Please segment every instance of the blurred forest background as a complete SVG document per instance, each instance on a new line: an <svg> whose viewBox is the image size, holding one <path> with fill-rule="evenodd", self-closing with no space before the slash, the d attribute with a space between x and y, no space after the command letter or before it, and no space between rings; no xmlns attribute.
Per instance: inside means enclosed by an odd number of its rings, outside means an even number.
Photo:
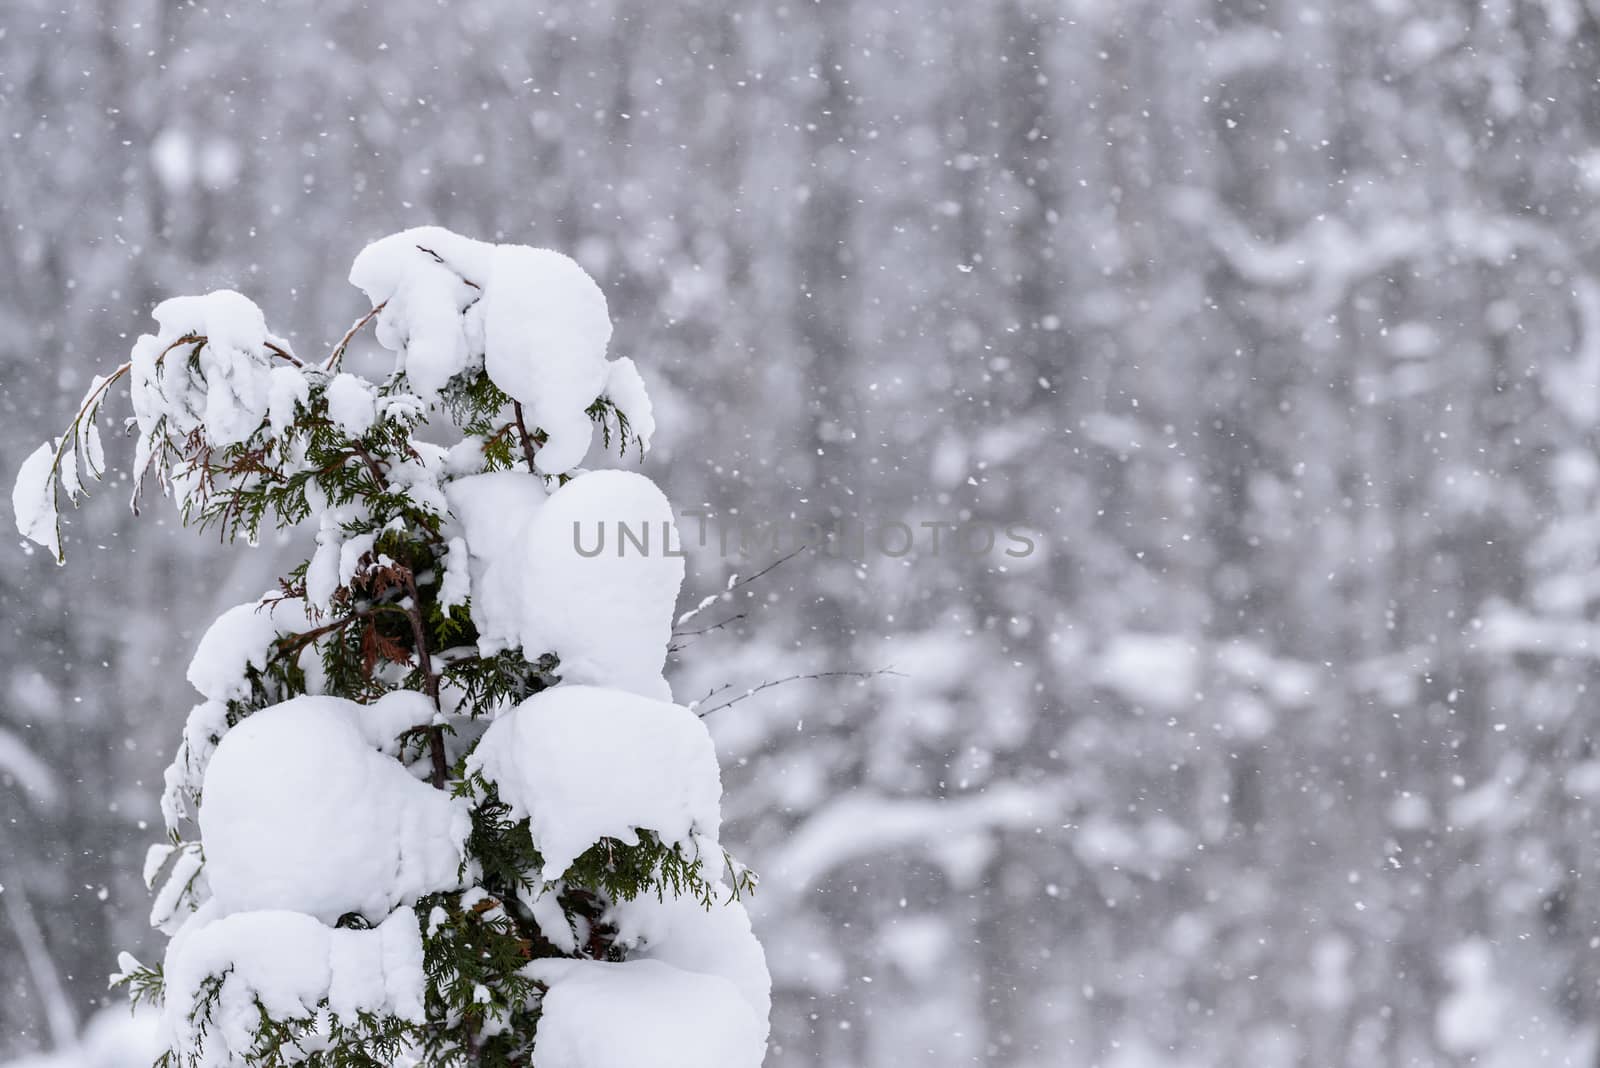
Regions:
<svg viewBox="0 0 1600 1068"><path fill-rule="evenodd" d="M1600 675L1600 4L1593 0L970 0L695 2L6 0L0 12L0 463L6 474L61 423L91 374L120 362L158 298L228 286L249 293L303 352L323 352L366 307L344 273L365 241L419 223L570 251L601 281L618 325L612 352L636 358L655 396L663 433L644 467L680 506L738 516L1020 523L1040 533L1035 554L835 560L808 552L743 588L730 607L749 617L691 641L672 677L680 700L799 673L892 667L906 676L793 682L712 715L725 766L730 845L766 876L753 908L777 981L771 1066L1300 1066L1589 1064L1600 1011L1600 764L1592 689ZM289 551L228 552L153 505L135 522L116 483L68 520L66 570L11 541L0 570L0 1057L65 1048L103 1002L117 947L150 947L139 862L157 831L159 778L192 697L182 675L195 639L215 613L266 588ZM682 607L768 563L699 554ZM49 1063L122 1068L131 1044L106 1040Z"/></svg>

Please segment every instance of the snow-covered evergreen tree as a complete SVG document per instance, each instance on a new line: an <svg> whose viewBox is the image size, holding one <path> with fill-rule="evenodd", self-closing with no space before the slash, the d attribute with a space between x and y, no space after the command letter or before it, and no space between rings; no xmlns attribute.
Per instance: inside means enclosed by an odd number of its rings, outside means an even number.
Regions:
<svg viewBox="0 0 1600 1068"><path fill-rule="evenodd" d="M644 453L654 427L650 403L631 359L606 359L611 326L603 293L573 260L549 250L481 242L423 227L377 241L358 256L349 276L373 304L323 361L305 360L271 332L255 304L231 290L164 301L126 364L93 385L62 438L37 450L19 473L13 499L20 531L61 557L56 484L75 500L105 465L97 422L110 386L128 380L136 429L135 484L152 468L188 523L247 539L314 522L315 551L274 590L223 614L202 638L187 675L202 699L188 715L161 801L169 837L150 850L144 876L156 891L152 922L172 937L160 966L123 957L115 980L162 1004L167 1065L535 1065L539 1068L742 1068L763 1060L771 983L740 898L754 880L718 845L720 778L711 739L694 711L673 703L662 672L682 570L669 502L647 478L624 470L581 470L596 427L605 446ZM349 343L370 321L394 368L376 383L340 367Z"/></svg>

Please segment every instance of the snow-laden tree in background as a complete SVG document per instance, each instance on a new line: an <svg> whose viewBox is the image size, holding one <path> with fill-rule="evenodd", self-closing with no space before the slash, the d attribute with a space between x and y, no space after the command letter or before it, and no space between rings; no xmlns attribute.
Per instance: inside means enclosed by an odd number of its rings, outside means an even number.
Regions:
<svg viewBox="0 0 1600 1068"><path fill-rule="evenodd" d="M96 419L110 385L126 377L133 395L136 479L152 468L187 522L244 538L315 521L316 550L273 591L223 614L201 640L187 676L203 699L190 713L162 795L168 840L150 849L144 875L156 893L151 922L172 936L162 965L145 967L124 954L116 980L162 1003L168 1065L534 1064L541 1068L736 1068L760 1065L766 1045L770 978L739 897L754 881L718 845L721 785L711 738L693 711L673 703L662 672L682 570L669 502L647 478L627 471L580 469L597 427L605 446L644 453L654 427L650 404L632 361L605 358L611 327L604 294L576 263L555 251L477 242L434 227L386 237L360 253L349 276L374 305L321 363L299 358L247 298L227 290L157 306L158 333L140 337L127 364L94 383L63 438L40 448L20 470L13 498L19 530L58 555L56 483L74 500L105 465ZM371 321L394 369L379 383L340 369L352 337Z"/></svg>

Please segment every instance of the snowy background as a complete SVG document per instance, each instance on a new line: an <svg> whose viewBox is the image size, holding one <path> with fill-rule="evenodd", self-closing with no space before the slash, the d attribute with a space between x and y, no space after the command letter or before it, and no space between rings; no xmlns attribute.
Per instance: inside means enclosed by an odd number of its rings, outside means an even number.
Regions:
<svg viewBox="0 0 1600 1068"><path fill-rule="evenodd" d="M1019 524L1040 534L1035 554L839 559L806 552L744 589L743 618L687 646L669 673L680 700L802 673L893 668L905 676L796 682L764 691L711 717L725 771L726 843L766 876L752 908L775 975L772 1065L1158 1068L1591 1063L1600 1009L1600 764L1591 687L1600 675L1600 388L1600 5L1590 0L1161 0L771 4L485 0L172 4L165 0L5 1L0 33L0 465L8 472L59 425L93 372L120 361L159 297L230 286L251 294L300 348L321 351L366 307L343 275L366 241L416 223L572 252L605 288L618 329L611 349L640 363L662 427L645 469L679 505L739 517ZM154 946L139 863L158 826L159 775L190 699L182 670L210 618L263 588L309 541L231 553L155 508L135 523L112 485L67 521L68 570L11 542L0 569L0 1059L85 1042L50 1065L120 1068L149 1061L123 1008L96 1020L117 948ZM683 606L772 561L734 553L692 559Z"/></svg>

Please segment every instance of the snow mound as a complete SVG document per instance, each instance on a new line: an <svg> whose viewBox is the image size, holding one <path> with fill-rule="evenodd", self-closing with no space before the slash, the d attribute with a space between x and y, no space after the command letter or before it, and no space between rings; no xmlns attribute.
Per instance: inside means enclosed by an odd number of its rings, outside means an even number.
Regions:
<svg viewBox="0 0 1600 1068"><path fill-rule="evenodd" d="M518 591L517 597L488 597L482 609L486 653L510 643L519 644L530 661L549 651L560 657L560 675L566 682L612 686L657 699L670 700L671 692L662 675L675 604L685 571L669 502L648 478L631 472L610 470L583 473L551 494L525 532L490 562L484 573L485 588Z"/></svg>
<svg viewBox="0 0 1600 1068"><path fill-rule="evenodd" d="M647 442L654 422L643 387L631 362L607 363L606 354L612 328L604 293L579 264L557 251L518 245L495 245L468 239L437 227L422 227L391 235L368 246L354 261L349 278L379 308L376 333L379 343L397 354L397 364L418 396L432 402L455 375L480 364L504 394L523 405L529 428L542 431L546 439L534 458L540 474L564 474L580 464L591 443L593 424L587 410L603 395L609 398Z"/></svg>
<svg viewBox="0 0 1600 1068"><path fill-rule="evenodd" d="M630 431L639 439L641 451L647 451L656 428L653 407L636 366L631 358L620 357L609 365L604 395L627 421Z"/></svg>
<svg viewBox="0 0 1600 1068"><path fill-rule="evenodd" d="M362 251L352 265L349 280L364 292L375 307L382 305L375 331L380 344L398 355L397 369L405 371L410 387L420 396L431 399L457 374L469 367L473 357L462 314L482 292L471 283L487 276L493 246L432 226L411 229L378 240Z"/></svg>
<svg viewBox="0 0 1600 1068"><path fill-rule="evenodd" d="M604 294L590 276L572 259L552 250L506 245L495 248L492 272L484 285L483 310L486 372L499 388L526 407L529 421L544 431L548 439L535 456L538 470L546 474L564 473L580 463L588 449L593 427L586 410L605 389L608 373L605 356L612 329Z"/></svg>
<svg viewBox="0 0 1600 1068"><path fill-rule="evenodd" d="M771 979L762 947L753 934L750 919L741 901L725 900L731 896L725 887L718 887L723 902L706 907L693 897L661 898L646 894L629 901L615 902L605 918L617 928L617 942L629 948L629 959L653 959L687 972L719 977L733 984L760 1022L763 1043L771 1006Z"/></svg>
<svg viewBox="0 0 1600 1068"><path fill-rule="evenodd" d="M201 427L212 445L219 446L243 442L259 427L268 412L272 394L270 336L261 309L241 293L221 289L201 296L175 297L162 302L153 310L159 333L140 336L131 353L131 398L141 436L149 436L164 419L168 437L179 437ZM197 352L179 339L193 336L207 339Z"/></svg>
<svg viewBox="0 0 1600 1068"><path fill-rule="evenodd" d="M549 958L531 963L527 972L548 985L532 1056L540 1068L759 1068L765 1056L765 1029L733 984L719 977L680 970L655 959L617 963Z"/></svg>
<svg viewBox="0 0 1600 1068"><path fill-rule="evenodd" d="M424 1019L423 951L418 920L410 908L400 908L372 930L335 930L301 913L281 911L248 912L218 918L208 909L198 912L170 942L165 959L166 996L163 1023L166 1038L183 1063L205 1068L244 1063L261 1022L261 1009L277 1020L304 1020L316 1013L322 1001L340 1019L353 1022L359 1013L393 1016L418 1024ZM198 1027L190 1017L209 982L220 981L209 1028Z"/></svg>
<svg viewBox="0 0 1600 1068"><path fill-rule="evenodd" d="M451 512L460 524L465 546L473 622L483 636L499 630L504 635L494 651L514 643L513 621L521 617L518 601L522 584L514 578L507 580L507 567L490 579L488 573L496 561L517 558L517 549L528 536L528 528L547 497L543 479L527 472L505 471L467 476L447 483L444 490ZM452 549L451 568L457 565Z"/></svg>
<svg viewBox="0 0 1600 1068"><path fill-rule="evenodd" d="M25 538L49 550L58 563L63 561L60 545L53 468L56 446L48 442L39 446L20 466L13 486L12 503L17 530Z"/></svg>
<svg viewBox="0 0 1600 1068"><path fill-rule="evenodd" d="M207 861L207 878L222 914L262 909L293 909L331 924L350 911L375 920L429 892L458 888L470 818L467 805L412 777L401 764L379 752L374 738L396 724L375 727L393 711L399 721L418 711L412 701L398 701L364 723L362 706L332 696L299 697L256 713L225 734L210 760L198 819Z"/></svg>
<svg viewBox="0 0 1600 1068"><path fill-rule="evenodd" d="M529 818L533 840L543 859L542 877L548 882L559 879L578 856L605 837L636 845L639 830L651 830L667 846L682 845L694 856L701 839L714 842L720 830L720 776L712 741L703 723L689 709L623 691L580 685L561 685L533 696L491 725L468 760L467 773L479 772L493 785L516 819Z"/></svg>
<svg viewBox="0 0 1600 1068"><path fill-rule="evenodd" d="M274 643L281 638L310 629L303 602L296 598L264 599L234 606L216 619L201 638L187 671L188 681L207 699L222 702L243 700L251 696L247 671L251 666L259 671L267 666Z"/></svg>
<svg viewBox="0 0 1600 1068"><path fill-rule="evenodd" d="M327 384L326 395L329 417L347 435L353 438L359 438L366 434L377 420L377 398L372 384L360 376L347 373L339 373Z"/></svg>

